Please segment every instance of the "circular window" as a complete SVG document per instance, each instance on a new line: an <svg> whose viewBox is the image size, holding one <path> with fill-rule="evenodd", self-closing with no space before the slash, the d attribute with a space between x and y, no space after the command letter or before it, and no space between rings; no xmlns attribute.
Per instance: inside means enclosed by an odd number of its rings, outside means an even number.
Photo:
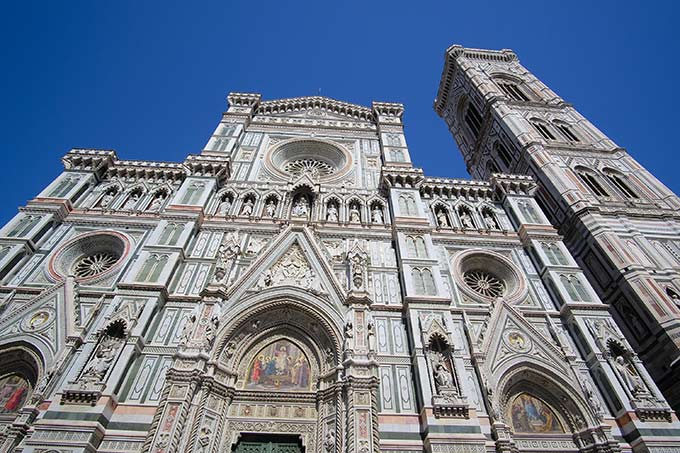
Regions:
<svg viewBox="0 0 680 453"><path fill-rule="evenodd" d="M351 169L352 160L350 154L337 145L325 141L308 139L293 139L281 143L268 154L265 160L265 165L269 171L283 178L297 177L307 175L314 179L327 181L342 177Z"/></svg>
<svg viewBox="0 0 680 453"><path fill-rule="evenodd" d="M527 287L521 276L521 272L509 259L497 253L484 250L467 250L456 255L453 260L453 276L462 292L474 300L480 300L488 303L500 297L511 303L516 302L524 298L527 293Z"/></svg>
<svg viewBox="0 0 680 453"><path fill-rule="evenodd" d="M468 287L479 294L483 296L494 298L501 297L505 292L505 283L492 274L484 270L470 270L463 273L463 278Z"/></svg>
<svg viewBox="0 0 680 453"><path fill-rule="evenodd" d="M96 276L112 268L119 258L114 253L108 252L100 252L84 256L80 258L74 267L73 272L76 277L85 278Z"/></svg>
<svg viewBox="0 0 680 453"><path fill-rule="evenodd" d="M102 231L82 234L69 241L59 248L49 262L48 271L54 279L61 280L72 274L80 281L86 281L103 276L118 267L130 249L130 240L125 236L115 231Z"/></svg>
<svg viewBox="0 0 680 453"><path fill-rule="evenodd" d="M284 169L287 172L293 175L298 176L305 174L309 174L311 177L316 178L330 175L335 172L335 168L328 164L319 160L313 159L299 159L297 160L291 161L285 164Z"/></svg>

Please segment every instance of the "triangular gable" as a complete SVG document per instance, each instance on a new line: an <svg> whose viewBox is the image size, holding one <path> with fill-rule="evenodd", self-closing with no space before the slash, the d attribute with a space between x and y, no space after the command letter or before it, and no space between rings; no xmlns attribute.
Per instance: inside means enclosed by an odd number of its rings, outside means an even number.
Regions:
<svg viewBox="0 0 680 453"><path fill-rule="evenodd" d="M68 333L77 331L73 301L69 299L71 293L66 283L62 282L49 288L10 311L5 313L0 322L0 341L22 339L31 342L31 336L35 341L35 346L44 351L44 346L48 347L53 354L64 347ZM68 310L71 310L72 316L66 316Z"/></svg>
<svg viewBox="0 0 680 453"><path fill-rule="evenodd" d="M488 324L487 332L498 332L498 335L485 334L481 348L486 357L485 365L491 374L502 373L515 363L530 361L555 371L561 370L565 376L569 374L563 352L555 346L551 340L546 337L528 321L524 317L521 313L505 301L497 301Z"/></svg>
<svg viewBox="0 0 680 453"><path fill-rule="evenodd" d="M290 226L274 239L267 253L261 254L239 277L230 287L227 293L227 299L237 300L249 292L284 286L294 286L331 301L336 304L343 304L347 296L342 286L337 280L332 270L327 264L323 253L313 235L307 228L300 226Z"/></svg>

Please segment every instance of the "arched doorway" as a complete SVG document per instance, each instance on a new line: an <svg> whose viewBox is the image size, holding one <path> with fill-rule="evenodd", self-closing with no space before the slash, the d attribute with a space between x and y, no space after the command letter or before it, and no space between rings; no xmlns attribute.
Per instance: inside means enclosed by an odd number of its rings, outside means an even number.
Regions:
<svg viewBox="0 0 680 453"><path fill-rule="evenodd" d="M163 400L155 417L147 442L152 451L221 452L239 451L305 453L326 451L325 445L335 446L342 438L347 421L346 400L347 386L342 379L342 318L339 311L327 301L298 288L283 286L253 293L222 312L216 335L209 351L182 348L167 375ZM195 324L199 331L204 319L212 319L210 314L199 314ZM214 305L206 303L201 313L215 313Z"/></svg>
<svg viewBox="0 0 680 453"><path fill-rule="evenodd" d="M562 452L607 451L616 441L607 434L593 410L580 395L580 391L568 382L545 369L531 363L526 363L506 372L499 382L500 396L497 421L504 423L517 451L530 451L538 453L558 450Z"/></svg>
<svg viewBox="0 0 680 453"><path fill-rule="evenodd" d="M43 368L42 360L38 352L28 345L15 343L0 348L0 424L12 423L17 414L28 401L37 384Z"/></svg>

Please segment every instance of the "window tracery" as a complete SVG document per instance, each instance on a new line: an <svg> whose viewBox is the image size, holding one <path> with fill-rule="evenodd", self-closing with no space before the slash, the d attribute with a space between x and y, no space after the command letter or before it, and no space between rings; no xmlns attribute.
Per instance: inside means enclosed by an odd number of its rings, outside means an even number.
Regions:
<svg viewBox="0 0 680 453"><path fill-rule="evenodd" d="M284 165L284 170L290 174L296 176L300 176L307 174L314 178L332 175L335 171L334 167L320 160L308 158L306 159L299 159L288 162Z"/></svg>
<svg viewBox="0 0 680 453"><path fill-rule="evenodd" d="M463 275L463 279L470 289L483 296L491 298L496 298L501 297L505 294L506 286L502 280L491 273L480 269L467 270Z"/></svg>
<svg viewBox="0 0 680 453"><path fill-rule="evenodd" d="M584 167L579 166L574 169L576 174L581 181L589 188L591 192L597 196L604 196L606 197L610 195L601 183L596 173L593 171Z"/></svg>
<svg viewBox="0 0 680 453"><path fill-rule="evenodd" d="M531 119L530 121L532 125L541 136L543 138L547 140L551 140L553 141L557 139L547 124L540 120L535 119Z"/></svg>
<svg viewBox="0 0 680 453"><path fill-rule="evenodd" d="M627 178L623 175L611 169L604 169L603 171L605 175L614 186L622 193L624 197L631 199L639 199L638 195L631 187L626 180Z"/></svg>
<svg viewBox="0 0 680 453"><path fill-rule="evenodd" d="M93 277L107 271L113 267L119 258L113 252L100 252L85 256L84 256L78 260L74 266L73 271L76 277L83 278Z"/></svg>

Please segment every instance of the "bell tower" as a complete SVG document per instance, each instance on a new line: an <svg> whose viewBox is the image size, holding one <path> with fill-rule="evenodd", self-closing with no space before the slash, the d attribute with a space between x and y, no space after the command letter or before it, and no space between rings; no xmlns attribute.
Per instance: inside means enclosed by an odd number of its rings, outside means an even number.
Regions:
<svg viewBox="0 0 680 453"><path fill-rule="evenodd" d="M515 53L510 50L495 51L465 48L455 44L446 50L444 67L434 108L446 123L463 155L469 172L473 177L487 179L498 172L531 175L539 184L536 199L561 235L603 300L611 306L612 314L635 348L665 396L677 412L680 408L680 314L680 201L677 196L577 111L521 65Z"/></svg>

